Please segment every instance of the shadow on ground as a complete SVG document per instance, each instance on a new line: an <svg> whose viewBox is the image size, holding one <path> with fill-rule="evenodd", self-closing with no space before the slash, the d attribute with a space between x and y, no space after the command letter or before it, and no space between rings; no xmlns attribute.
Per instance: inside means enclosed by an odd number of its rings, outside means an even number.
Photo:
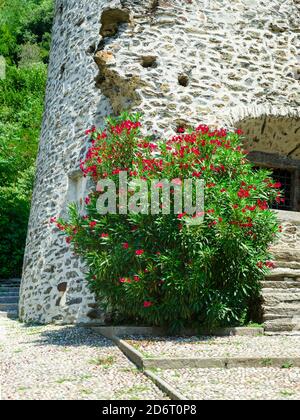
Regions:
<svg viewBox="0 0 300 420"><path fill-rule="evenodd" d="M47 326L39 326L26 325L22 326L27 330L27 335L39 335L38 339L33 341L36 346L46 345L78 347L81 346L97 348L113 348L117 346L111 342L111 341L96 333L91 329L86 327L72 326L57 326L57 329L53 329L53 325L48 331Z"/></svg>

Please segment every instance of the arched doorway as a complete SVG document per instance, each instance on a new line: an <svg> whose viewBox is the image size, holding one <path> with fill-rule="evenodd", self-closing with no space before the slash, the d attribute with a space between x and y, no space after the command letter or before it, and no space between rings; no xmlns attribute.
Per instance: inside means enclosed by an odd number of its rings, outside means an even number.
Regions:
<svg viewBox="0 0 300 420"><path fill-rule="evenodd" d="M266 167L272 170L274 180L280 182L284 191L285 202L281 203L274 203L273 209L292 211L300 211L300 118L296 117L269 115L265 115L250 117L245 117L236 123L236 127L242 129L244 134L244 142L245 148L249 153L248 158L255 163L255 167Z"/></svg>

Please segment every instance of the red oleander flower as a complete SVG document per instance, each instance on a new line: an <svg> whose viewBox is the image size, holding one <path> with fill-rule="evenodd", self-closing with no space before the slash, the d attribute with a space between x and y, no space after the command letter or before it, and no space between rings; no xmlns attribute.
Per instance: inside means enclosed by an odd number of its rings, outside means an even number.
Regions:
<svg viewBox="0 0 300 420"><path fill-rule="evenodd" d="M243 133L244 132L240 129L238 129L234 132L238 135L242 135Z"/></svg>
<svg viewBox="0 0 300 420"><path fill-rule="evenodd" d="M254 211L256 209L256 205L251 206L247 205L246 208L246 209L250 211Z"/></svg>
<svg viewBox="0 0 300 420"><path fill-rule="evenodd" d="M237 194L239 198L246 198L250 196L250 195L249 191L242 188L241 187Z"/></svg>
<svg viewBox="0 0 300 420"><path fill-rule="evenodd" d="M266 266L271 269L275 268L275 263L271 261L266 261L265 263L265 267Z"/></svg>
<svg viewBox="0 0 300 420"><path fill-rule="evenodd" d="M122 244L123 249L128 249L129 248L129 244L126 242Z"/></svg>
<svg viewBox="0 0 300 420"><path fill-rule="evenodd" d="M133 277L134 281L138 282L139 280L140 282L140 277L136 275L134 276Z"/></svg>
<svg viewBox="0 0 300 420"><path fill-rule="evenodd" d="M257 202L258 207L262 210L266 210L268 209L268 205L266 201L264 201L266 200L262 201L258 199Z"/></svg>
<svg viewBox="0 0 300 420"><path fill-rule="evenodd" d="M93 221L91 222L90 222L89 226L91 227L89 228L94 228L97 224L97 222Z"/></svg>
<svg viewBox="0 0 300 420"><path fill-rule="evenodd" d="M109 236L110 235L106 233L102 233L101 236L103 238L108 238Z"/></svg>
<svg viewBox="0 0 300 420"><path fill-rule="evenodd" d="M144 308L147 308L152 306L154 304L150 301L144 301Z"/></svg>
<svg viewBox="0 0 300 420"><path fill-rule="evenodd" d="M92 202L91 201L90 197L87 196L85 199L85 204L88 205Z"/></svg>
<svg viewBox="0 0 300 420"><path fill-rule="evenodd" d="M145 251L141 249L137 250L136 249L135 253L138 257L139 256L143 255Z"/></svg>
<svg viewBox="0 0 300 420"><path fill-rule="evenodd" d="M66 228L62 225L59 223L57 223L57 228L61 231L65 231Z"/></svg>
<svg viewBox="0 0 300 420"><path fill-rule="evenodd" d="M186 214L186 212L182 213L181 213L177 215L178 220L179 219L182 219Z"/></svg>
<svg viewBox="0 0 300 420"><path fill-rule="evenodd" d="M285 199L284 201L284 198L280 197L280 195L278 195L275 200L276 200L276 202L280 204L280 203L284 203Z"/></svg>

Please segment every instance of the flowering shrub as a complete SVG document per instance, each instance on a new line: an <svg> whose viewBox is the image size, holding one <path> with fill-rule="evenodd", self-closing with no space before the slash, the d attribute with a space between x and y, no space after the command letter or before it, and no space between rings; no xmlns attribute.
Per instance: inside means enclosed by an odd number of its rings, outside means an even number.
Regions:
<svg viewBox="0 0 300 420"><path fill-rule="evenodd" d="M75 203L70 206L70 221L52 219L67 238L75 253L81 255L89 268L87 281L101 303L110 313L114 321L126 321L165 326L177 329L184 326L203 325L212 327L241 324L249 320L250 303L258 299L261 280L272 266L268 249L279 230L275 214L269 210L269 205L276 200L281 201L280 184L274 183L267 170L254 170L241 146L241 131L211 130L205 124L187 132L183 129L167 141L155 136L142 136L139 115L129 116L125 114L117 119L108 119L106 128L99 131L94 127L87 131L91 142L86 158L80 165L84 176L92 177L95 183L104 178L112 179L118 187L120 171L127 171L129 183L132 178L142 178L149 183L155 179L175 180L174 186L181 185L184 178L203 179L205 183L205 206L203 212L203 222L194 226L185 223L186 214L132 214L99 214L96 208L96 201L104 192L97 188L85 198L85 214L81 214Z"/></svg>

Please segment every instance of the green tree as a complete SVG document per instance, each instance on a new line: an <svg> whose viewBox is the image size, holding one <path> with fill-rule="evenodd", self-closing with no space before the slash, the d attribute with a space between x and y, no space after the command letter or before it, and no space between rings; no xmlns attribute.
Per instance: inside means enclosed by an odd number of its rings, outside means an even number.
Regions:
<svg viewBox="0 0 300 420"><path fill-rule="evenodd" d="M13 277L19 276L21 272L25 245L25 241L29 216L34 172L34 167L30 167L23 172L18 174L19 179L9 185L0 187L0 274L0 278Z"/></svg>
<svg viewBox="0 0 300 420"><path fill-rule="evenodd" d="M7 64L5 80L0 80L0 277L20 276L24 250L32 190L34 169L43 111L44 96L47 73L47 63L49 54L53 13L53 0L0 0L0 55L4 56Z"/></svg>

